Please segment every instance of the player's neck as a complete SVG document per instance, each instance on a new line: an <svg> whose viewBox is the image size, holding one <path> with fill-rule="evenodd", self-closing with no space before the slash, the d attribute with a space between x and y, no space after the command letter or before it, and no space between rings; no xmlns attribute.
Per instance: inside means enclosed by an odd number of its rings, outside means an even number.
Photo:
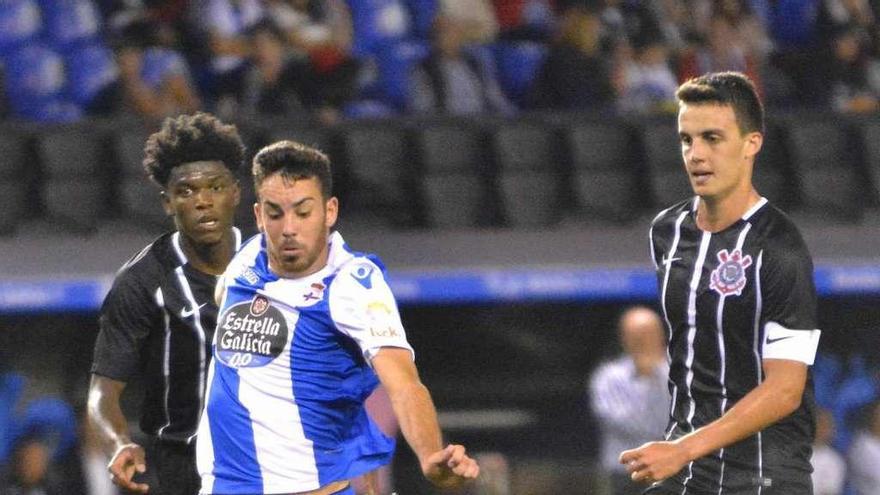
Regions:
<svg viewBox="0 0 880 495"><path fill-rule="evenodd" d="M180 235L180 244L189 264L198 270L205 273L213 275L221 275L225 270L235 251L236 236L231 228L223 237L220 242L209 244L202 244L193 242L185 235Z"/></svg>
<svg viewBox="0 0 880 495"><path fill-rule="evenodd" d="M702 230L713 233L719 232L731 226L745 215L760 200L760 196L754 188L750 186L747 190L737 191L723 198L700 198L696 214L696 225Z"/></svg>

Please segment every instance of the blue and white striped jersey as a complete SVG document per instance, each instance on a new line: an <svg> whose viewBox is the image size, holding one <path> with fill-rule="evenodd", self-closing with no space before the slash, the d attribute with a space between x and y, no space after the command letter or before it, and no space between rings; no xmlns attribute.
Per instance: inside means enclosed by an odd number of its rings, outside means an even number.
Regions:
<svg viewBox="0 0 880 495"><path fill-rule="evenodd" d="M365 412L363 402L379 382L368 363L381 347L400 347L412 351L406 338L394 298L385 280L381 262L373 256L350 252L338 232L331 234L328 263L320 272L297 279L280 278L269 270L265 240L261 234L249 240L231 262L220 282L224 291L213 346L214 357L209 370L206 406L200 421L197 444L197 461L202 480L202 493L232 494L287 493L313 490L337 480L349 479L390 462L395 442L381 433Z"/></svg>

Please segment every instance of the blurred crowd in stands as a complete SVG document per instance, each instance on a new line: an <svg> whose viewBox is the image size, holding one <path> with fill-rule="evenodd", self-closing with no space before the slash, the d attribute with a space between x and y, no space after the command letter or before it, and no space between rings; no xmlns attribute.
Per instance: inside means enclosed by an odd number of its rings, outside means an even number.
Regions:
<svg viewBox="0 0 880 495"><path fill-rule="evenodd" d="M753 77L769 107L808 108L852 113L876 112L880 106L880 2L871 0L203 0L7 0L0 2L0 71L4 80L0 118L45 122L71 122L87 116L134 113L150 120L203 108L227 118L266 114L303 114L328 125L342 119L421 113L509 115L521 111L554 109L642 113L672 111L674 90L681 81L706 71L739 70Z"/></svg>

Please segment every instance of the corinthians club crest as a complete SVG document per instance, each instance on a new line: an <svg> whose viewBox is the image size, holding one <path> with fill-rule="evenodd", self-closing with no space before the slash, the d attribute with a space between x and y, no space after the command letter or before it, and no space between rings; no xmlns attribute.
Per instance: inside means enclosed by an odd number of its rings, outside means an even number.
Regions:
<svg viewBox="0 0 880 495"><path fill-rule="evenodd" d="M711 274L711 280L710 287L720 294L723 297L733 294L739 296L746 284L746 276L745 271L752 263L752 259L750 255L743 256L741 251L737 249L730 253L725 248L717 253L717 257L719 261L719 265Z"/></svg>

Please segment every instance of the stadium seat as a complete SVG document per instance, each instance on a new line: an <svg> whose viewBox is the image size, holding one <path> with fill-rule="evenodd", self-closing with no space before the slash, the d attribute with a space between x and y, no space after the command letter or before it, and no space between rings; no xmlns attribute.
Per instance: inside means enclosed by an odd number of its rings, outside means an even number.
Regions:
<svg viewBox="0 0 880 495"><path fill-rule="evenodd" d="M372 122L368 124L351 125L340 131L340 157L349 189L347 197L342 196L343 221L367 226L380 225L399 227L413 227L421 223L419 197L413 193L414 172L404 129L392 123Z"/></svg>
<svg viewBox="0 0 880 495"><path fill-rule="evenodd" d="M45 133L37 137L37 150L43 173L42 198L49 219L56 221L73 230L87 233L96 230L100 218L105 213L109 198L106 187L106 172L108 162L104 148L103 135L87 127L74 127Z"/></svg>
<svg viewBox="0 0 880 495"><path fill-rule="evenodd" d="M870 204L875 206L880 204L880 121L872 120L860 126L859 129L866 173L870 184L871 194Z"/></svg>
<svg viewBox="0 0 880 495"><path fill-rule="evenodd" d="M99 11L91 0L40 0L45 27L45 34L51 44L56 48L63 51L79 43L97 39L100 34L102 23Z"/></svg>
<svg viewBox="0 0 880 495"><path fill-rule="evenodd" d="M650 188L654 208L665 208L693 196L693 192L684 169L676 122L672 117L644 123L639 131Z"/></svg>
<svg viewBox="0 0 880 495"><path fill-rule="evenodd" d="M498 167L498 182L507 223L514 227L535 227L552 225L560 219L559 212L562 200L561 175L558 137L555 132L543 126L526 122L501 123L495 131L492 142L495 161Z"/></svg>
<svg viewBox="0 0 880 495"><path fill-rule="evenodd" d="M353 55L359 58L373 54L378 50L392 43L403 39L409 36L411 31L409 14L403 0L347 0L351 12L353 31L353 44L352 51Z"/></svg>
<svg viewBox="0 0 880 495"><path fill-rule="evenodd" d="M428 226L437 228L468 227L491 224L494 220L492 195L488 181L491 160L484 151L484 131L475 127L449 122L428 125L415 131L415 150L421 161L419 177L424 198L426 219Z"/></svg>
<svg viewBox="0 0 880 495"><path fill-rule="evenodd" d="M113 53L101 43L92 43L68 51L64 53L67 81L67 91L73 101L85 108L95 105L106 107L108 103L102 102L102 93L108 91L112 84L118 80L119 73Z"/></svg>
<svg viewBox="0 0 880 495"><path fill-rule="evenodd" d="M0 136L0 189L0 235L5 235L14 232L26 212L28 196L28 183L26 169L29 162L27 155L26 143L24 137L5 130Z"/></svg>
<svg viewBox="0 0 880 495"><path fill-rule="evenodd" d="M616 222L625 222L633 219L645 205L637 196L639 166L633 148L633 137L631 129L620 122L612 123L580 122L567 127L563 130L573 174L572 185L581 213L585 218Z"/></svg>
<svg viewBox="0 0 880 495"><path fill-rule="evenodd" d="M506 95L515 103L523 104L533 82L545 59L548 51L546 45L536 42L523 41L519 42L502 42L497 44L495 49L496 57L495 65L497 69L499 82Z"/></svg>
<svg viewBox="0 0 880 495"><path fill-rule="evenodd" d="M786 139L793 169L799 179L801 206L805 212L824 217L853 220L860 218L865 205L863 185L859 180L857 167L858 163L849 129L838 121L827 120L795 119L787 126Z"/></svg>
<svg viewBox="0 0 880 495"><path fill-rule="evenodd" d="M380 50L376 57L378 68L378 79L374 90L379 98L393 108L400 110L405 109L408 101L410 74L414 66L428 56L430 52L430 46L425 42L411 40L394 43Z"/></svg>
<svg viewBox="0 0 880 495"><path fill-rule="evenodd" d="M0 3L0 56L7 54L23 46L34 42L42 28L42 22L39 7L35 0L7 0Z"/></svg>
<svg viewBox="0 0 880 495"><path fill-rule="evenodd" d="M134 220L135 224L151 231L160 231L171 226L171 222L165 213L161 203L158 187L152 184L147 178L147 174L143 167L144 148L149 132L142 128L124 129L115 134L113 141L115 158L119 168L116 180L118 197L124 218Z"/></svg>
<svg viewBox="0 0 880 495"><path fill-rule="evenodd" d="M412 34L423 39L427 39L430 37L434 19L437 13L439 6L438 0L405 0L412 26Z"/></svg>
<svg viewBox="0 0 880 495"><path fill-rule="evenodd" d="M7 95L13 115L22 119L43 122L69 122L80 119L83 113L81 108L67 98L65 93L66 81L64 65L62 57L48 46L36 43L24 47L16 51L5 59L5 68L4 73Z"/></svg>

